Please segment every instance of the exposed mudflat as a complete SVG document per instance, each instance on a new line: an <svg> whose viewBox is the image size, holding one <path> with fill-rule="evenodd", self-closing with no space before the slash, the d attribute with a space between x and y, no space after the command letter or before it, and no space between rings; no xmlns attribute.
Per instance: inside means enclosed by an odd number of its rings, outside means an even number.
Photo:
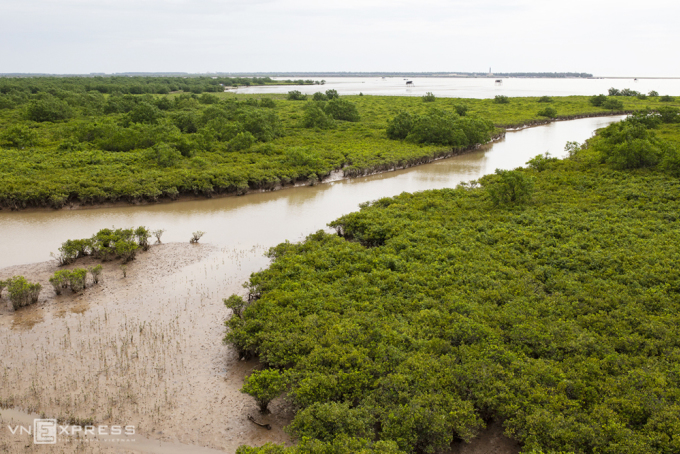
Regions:
<svg viewBox="0 0 680 454"><path fill-rule="evenodd" d="M80 420L91 418L98 424L134 425L138 434L153 440L200 446L232 452L241 444L261 445L267 441L290 442L282 429L293 415L283 402L271 403L272 415L260 416L253 398L239 392L244 377L259 364L254 361L240 361L233 349L223 344L224 320L230 315L221 300L232 292L242 292L241 283L248 277L239 267L244 255L262 255L263 250L232 251L205 244L171 243L153 246L128 265L127 277L123 278L118 262L105 262L103 277L98 285L91 285L78 295L66 290L58 297L47 280L58 268L54 261L0 269L0 280L18 274L44 285L39 303L14 312L8 308L6 290L0 304L0 407L9 407L49 417ZM4 422L0 432L0 451L24 452L26 445L8 431ZM88 442L80 448L93 452L121 451ZM272 426L272 431L261 428L246 420L249 413ZM84 267L95 263L93 259L85 258L68 267Z"/></svg>

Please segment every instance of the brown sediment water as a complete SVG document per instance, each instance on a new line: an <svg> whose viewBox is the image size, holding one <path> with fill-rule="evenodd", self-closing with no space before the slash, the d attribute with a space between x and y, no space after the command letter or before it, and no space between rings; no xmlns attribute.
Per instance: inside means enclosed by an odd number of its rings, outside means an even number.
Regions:
<svg viewBox="0 0 680 454"><path fill-rule="evenodd" d="M254 361L240 361L233 349L223 344L224 321L230 314L221 301L232 293L243 293L242 283L255 271L268 266L265 250L285 240L299 241L341 215L356 210L359 203L405 192L456 186L460 182L475 179L498 168L514 168L546 150L559 157L566 141L588 139L594 130L620 118L606 117L555 123L510 133L501 141L471 153L404 170L281 191L226 198L75 211L0 212L0 279L20 274L44 286L39 303L15 312L8 309L6 291L0 302L0 406L62 419L93 420L99 424L134 425L141 439L175 446L188 445L232 452L241 444L260 445L266 442L292 443L283 429L291 419L294 412L281 400L273 402L271 415L260 415L252 398L239 392L245 376L259 365ZM144 226L167 229L162 243L141 254L129 266L127 278L123 278L117 262L105 262L102 282L75 296L68 291L57 297L46 279L58 268L48 255L67 239L88 237L102 227ZM4 427L0 427L0 448L22 445ZM207 231L198 246L187 243L192 231ZM265 430L247 420L249 413L273 428ZM87 449L102 453L113 447L89 443ZM94 264L88 257L70 267Z"/></svg>

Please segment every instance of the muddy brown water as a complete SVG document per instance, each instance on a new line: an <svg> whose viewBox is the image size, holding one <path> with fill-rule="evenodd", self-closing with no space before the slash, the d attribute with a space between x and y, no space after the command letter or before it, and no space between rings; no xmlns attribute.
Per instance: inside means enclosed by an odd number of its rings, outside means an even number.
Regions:
<svg viewBox="0 0 680 454"><path fill-rule="evenodd" d="M449 187L500 169L519 167L540 152L561 156L567 140L585 141L595 130L621 118L605 117L562 122L508 133L504 140L471 153L404 170L348 180L243 196L154 205L60 211L0 212L0 280L20 273L44 286L39 303L15 312L8 309L6 293L0 301L0 407L11 407L26 419L33 413L56 418L91 418L99 424L135 425L138 440L123 447L91 442L77 445L84 452L179 452L191 445L234 453L239 444L293 443L283 429L294 414L284 401L274 401L271 415L259 415L253 399L238 392L246 375L259 365L255 362L240 361L233 350L222 343L225 319L230 315L221 301L232 293L243 293L242 283L254 272L268 265L265 250L285 240L299 241L341 215L356 210L361 202L406 192ZM48 257L65 239L89 237L100 228L111 226L124 227L141 225L166 229L162 245L155 245L129 265L128 276L123 278L117 262L106 263L102 283L90 287L80 294L55 295L47 280L57 267ZM27 438L13 435L7 429L8 410L0 410L0 451L19 452L36 449ZM494 425L480 439L480 444L461 447L459 452L474 452L493 441L495 452L517 452L517 446L502 437L500 426ZM207 231L200 245L189 245L188 240L194 230ZM270 432L246 420L250 414L273 427ZM73 266L86 266L88 258Z"/></svg>

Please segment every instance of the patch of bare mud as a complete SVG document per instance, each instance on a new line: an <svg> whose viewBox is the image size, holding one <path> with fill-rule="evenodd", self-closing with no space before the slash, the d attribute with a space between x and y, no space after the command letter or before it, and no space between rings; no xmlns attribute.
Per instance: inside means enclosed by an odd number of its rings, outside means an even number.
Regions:
<svg viewBox="0 0 680 454"><path fill-rule="evenodd" d="M201 446L232 452L241 444L261 445L268 441L280 443L290 441L282 428L290 422L293 413L281 402L273 402L271 415L260 416L253 398L239 392L245 376L258 366L254 361L240 361L232 348L223 344L224 321L230 315L221 300L231 293L242 292L241 284L249 275L240 268L243 261L256 256L260 261L264 249L226 250L203 244L196 245L172 243L153 246L128 265L127 278L123 278L118 262L104 263L103 281L76 295L68 291L57 297L47 281L57 268L54 261L0 269L0 279L19 274L44 285L39 303L14 312L5 307L6 292L0 305L0 407L8 407L62 419L93 420L98 424L134 425L139 434L159 442ZM0 429L0 447L22 445L5 427ZM272 426L272 431L261 428L246 420L249 414ZM88 443L86 452L107 452L105 447ZM71 266L84 267L95 262L84 258Z"/></svg>
<svg viewBox="0 0 680 454"><path fill-rule="evenodd" d="M487 425L486 429L480 432L478 436L469 443L460 442L455 444L449 454L515 454L519 453L521 448L520 444L504 435L501 422L494 422Z"/></svg>

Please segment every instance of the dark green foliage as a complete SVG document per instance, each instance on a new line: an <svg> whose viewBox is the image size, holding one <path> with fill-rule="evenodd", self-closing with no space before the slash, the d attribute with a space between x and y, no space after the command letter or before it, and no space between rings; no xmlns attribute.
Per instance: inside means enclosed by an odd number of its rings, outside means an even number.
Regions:
<svg viewBox="0 0 680 454"><path fill-rule="evenodd" d="M8 290L9 298L14 310L18 310L20 308L37 302L42 288L41 284L37 283L32 283L26 280L24 276L14 276L5 282Z"/></svg>
<svg viewBox="0 0 680 454"><path fill-rule="evenodd" d="M414 118L409 112L400 112L390 121L386 130L387 135L390 139L397 140L404 140L406 138L413 128Z"/></svg>
<svg viewBox="0 0 680 454"><path fill-rule="evenodd" d="M469 110L469 109L468 105L464 104L457 104L453 106L457 114L462 117L466 115Z"/></svg>
<svg viewBox="0 0 680 454"><path fill-rule="evenodd" d="M552 118L556 118L557 114L557 112L555 108L549 106L537 112L537 115L543 117Z"/></svg>
<svg viewBox="0 0 680 454"><path fill-rule="evenodd" d="M510 101L509 97L508 97L504 95L496 95L493 102L497 104L508 104Z"/></svg>
<svg viewBox="0 0 680 454"><path fill-rule="evenodd" d="M336 120L340 120L353 122L357 122L361 119L355 104L344 98L334 97L325 106L325 113Z"/></svg>
<svg viewBox="0 0 680 454"><path fill-rule="evenodd" d="M134 231L134 235L137 241L137 244L145 251L149 249L149 244L148 240L152 235L150 231L144 226L138 226Z"/></svg>
<svg viewBox="0 0 680 454"><path fill-rule="evenodd" d="M675 123L680 122L680 109L673 107L662 106L658 110L659 115L662 123Z"/></svg>
<svg viewBox="0 0 680 454"><path fill-rule="evenodd" d="M319 102L324 101L328 101L328 98L324 93L320 92L315 92L311 100Z"/></svg>
<svg viewBox="0 0 680 454"><path fill-rule="evenodd" d="M435 95L431 92L427 92L422 98L423 102L434 102L436 99Z"/></svg>
<svg viewBox="0 0 680 454"><path fill-rule="evenodd" d="M57 261L59 266L67 265L74 262L78 259L87 256L93 256L104 261L120 258L125 262L134 259L137 249L141 247L144 251L148 249L148 239L151 233L144 227L140 227L136 229L102 229L89 239L69 240L65 241L59 249L59 255L51 254Z"/></svg>
<svg viewBox="0 0 680 454"><path fill-rule="evenodd" d="M665 96L661 96L659 99L660 102L674 102L675 100L676 99L671 96L667 95L663 95Z"/></svg>
<svg viewBox="0 0 680 454"><path fill-rule="evenodd" d="M138 123L155 124L158 120L163 115L161 110L156 106L146 102L142 102L137 104L133 110L129 114L130 121L134 123Z"/></svg>
<svg viewBox="0 0 680 454"><path fill-rule="evenodd" d="M241 391L254 397L262 413L267 412L269 402L283 393L287 386L287 381L286 376L282 374L276 369L265 369L254 372L244 380L244 384Z"/></svg>
<svg viewBox="0 0 680 454"><path fill-rule="evenodd" d="M283 243L269 251L273 261L268 269L251 275L249 293L259 297L228 321L227 339L243 351L255 352L268 368L287 371L289 398L298 410L290 429L300 440L296 447L239 448L239 453L335 453L374 452L381 441L408 453L447 452L454 437L469 440L489 420L502 421L507 434L522 443L522 452L627 453L676 453L680 416L679 346L680 332L680 258L677 235L680 201L677 177L652 169L618 171L600 162L597 150L579 150L577 160L551 161L540 173L530 168L516 172L534 180L533 200L519 208L491 208L488 189L469 186L380 199L330 224L345 237L317 232L299 244ZM495 174L483 183L497 183L501 176Z"/></svg>
<svg viewBox="0 0 680 454"><path fill-rule="evenodd" d="M101 264L99 264L92 267L89 267L88 270L93 279L93 284L98 284L101 278L101 276L103 269Z"/></svg>
<svg viewBox="0 0 680 454"><path fill-rule="evenodd" d="M657 139L654 131L648 129L644 123L636 121L635 117L630 120L615 123L600 131L601 140L595 142L595 149L600 151L603 160L618 169L631 169L656 166L661 160L665 146Z"/></svg>
<svg viewBox="0 0 680 454"><path fill-rule="evenodd" d="M250 131L246 131L244 132L240 132L233 138L228 142L228 146L230 151L239 151L248 149L254 145L257 140Z"/></svg>
<svg viewBox="0 0 680 454"><path fill-rule="evenodd" d="M553 99L551 97L547 96L541 96L537 101L537 102L542 103L552 103L553 101Z"/></svg>
<svg viewBox="0 0 680 454"><path fill-rule="evenodd" d="M73 112L71 108L66 102L51 96L49 96L44 98L32 101L28 105L26 109L26 115L27 119L38 122L54 122L67 119L73 117Z"/></svg>
<svg viewBox="0 0 680 454"><path fill-rule="evenodd" d="M68 279L69 287L71 288L72 292L77 293L83 290L86 286L87 270L82 268L75 268L69 271L66 277Z"/></svg>
<svg viewBox="0 0 680 454"><path fill-rule="evenodd" d="M332 117L327 114L323 107L323 104L315 102L305 104L304 108L304 112L301 123L303 127L307 128L330 129L335 127L335 122Z"/></svg>
<svg viewBox="0 0 680 454"><path fill-rule="evenodd" d="M433 109L425 115L418 116L413 122L413 126L406 139L408 141L418 143L427 143L444 145L456 147L462 147L467 145L467 138L462 130L456 127L457 114L442 110Z"/></svg>
<svg viewBox="0 0 680 454"><path fill-rule="evenodd" d="M325 92L325 94L329 101L330 100L339 98L339 95L336 89L330 89Z"/></svg>
<svg viewBox="0 0 680 454"><path fill-rule="evenodd" d="M490 199L495 206L506 206L526 203L532 198L534 191L534 178L524 172L520 169L512 170L506 170L496 169L494 175L488 175L480 180L481 185L486 189Z"/></svg>
<svg viewBox="0 0 680 454"><path fill-rule="evenodd" d="M653 90L648 93L649 98L650 97L658 97L659 95L657 91Z"/></svg>
<svg viewBox="0 0 680 454"><path fill-rule="evenodd" d="M266 108L276 108L276 103L273 99L269 98L263 98L259 100L259 107Z"/></svg>
<svg viewBox="0 0 680 454"><path fill-rule="evenodd" d="M160 167L163 168L172 167L178 164L181 160L182 156L181 152L174 147L167 144L163 143L156 145L150 149L149 154L150 158Z"/></svg>
<svg viewBox="0 0 680 454"><path fill-rule="evenodd" d="M608 100L607 96L600 94L601 95L594 96L589 99L589 101L593 106L600 107Z"/></svg>
<svg viewBox="0 0 680 454"><path fill-rule="evenodd" d="M287 99L293 101L301 101L306 100L307 96L303 94L298 90L288 91Z"/></svg>
<svg viewBox="0 0 680 454"><path fill-rule="evenodd" d="M49 282L53 287L57 295L60 295L63 289L68 288L69 284L69 278L71 271L69 270L57 270L53 276L49 278Z"/></svg>
<svg viewBox="0 0 680 454"><path fill-rule="evenodd" d="M623 110L624 106L622 102L620 100L613 98L608 98L607 100L603 102L601 107L611 110Z"/></svg>

